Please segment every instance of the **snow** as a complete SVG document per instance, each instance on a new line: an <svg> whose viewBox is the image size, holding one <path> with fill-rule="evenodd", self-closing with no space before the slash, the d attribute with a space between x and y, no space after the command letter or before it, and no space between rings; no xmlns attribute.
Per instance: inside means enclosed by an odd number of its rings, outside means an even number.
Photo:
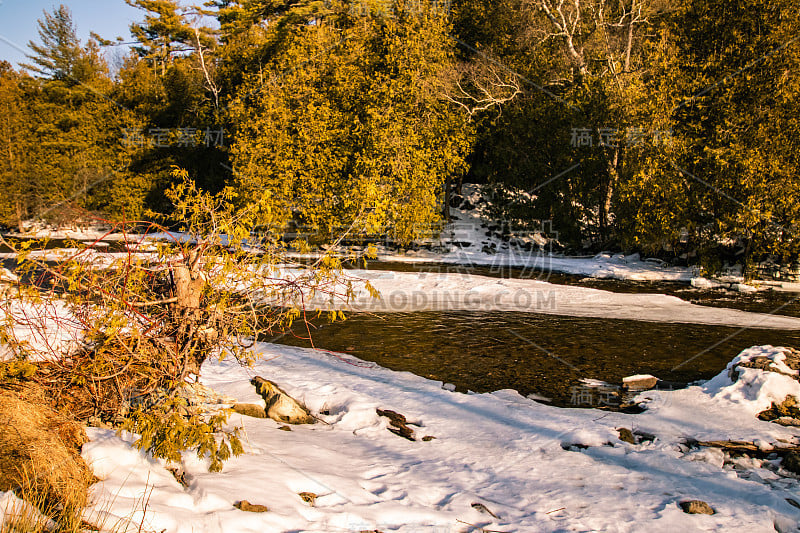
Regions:
<svg viewBox="0 0 800 533"><path fill-rule="evenodd" d="M403 312L433 310L512 311L583 317L608 318L661 322L702 324L735 327L768 328L795 330L800 329L800 319L786 316L752 313L738 310L695 305L674 296L660 294L618 293L585 287L559 285L533 279L502 279L458 273L405 273L388 271L348 270L350 276L369 282L381 295L380 299L371 298L361 282L354 285L358 293L351 305L353 310L368 312ZM332 305L338 308L343 308L341 302L331 302L322 296L305 301L310 308L325 309Z"/></svg>
<svg viewBox="0 0 800 533"><path fill-rule="evenodd" d="M0 491L0 525L10 523L15 519L20 521L20 524L29 524L42 526L49 530L55 530L56 524L42 515L36 508L14 495L12 491L4 492Z"/></svg>
<svg viewBox="0 0 800 533"><path fill-rule="evenodd" d="M15 299L0 299L0 320L13 322L10 332L15 342L24 347L29 360L39 361L59 358L80 344L83 338L84 328L69 310L66 304L60 301L36 304L30 303L22 303ZM0 344L0 361L13 357L13 353L6 344Z"/></svg>
<svg viewBox="0 0 800 533"><path fill-rule="evenodd" d="M572 257L535 251L527 252L515 248L501 249L495 253L484 252L480 247L474 249L470 248L458 248L444 253L423 250L403 253L384 251L378 252L378 260L407 263L424 263L431 262L454 265L481 266L490 266L498 269L512 267L527 269L542 272L545 277L548 272L587 276L602 279L615 279L633 281L672 281L689 283L698 276L696 267L667 267L651 262L638 259L638 253L634 259L621 254L602 253L592 257Z"/></svg>
<svg viewBox="0 0 800 533"><path fill-rule="evenodd" d="M781 403L787 396L791 395L800 400L800 382L790 376L799 374L796 370L790 369L784 362L786 354L783 349L770 346L761 346L747 349L742 352L728 364L727 368L706 384L705 389L714 399L725 404L736 404L754 416L760 412L770 408L773 403ZM749 361L757 357L765 357L773 361L771 367L777 371L771 372L765 372L757 369L741 367L737 368L738 378L734 383L730 376L730 371L739 363Z"/></svg>
<svg viewBox="0 0 800 533"><path fill-rule="evenodd" d="M800 514L785 498L800 499L798 479L778 475L774 461L732 460L717 450L689 450L681 444L685 438L756 440L770 446L798 440L798 431L755 419L749 406L726 397L721 382L674 392L649 391L650 408L641 415L548 407L507 390L484 394L463 394L445 390L442 383L387 369L346 356L299 348L259 344L262 361L248 369L231 362L210 362L203 367L205 384L247 403L259 400L248 380L255 374L265 376L302 401L326 423L293 427L291 432L278 431L278 422L233 415L230 424L243 427L246 454L227 462L221 474L207 473L207 462L187 452L182 463L189 487L181 487L160 462L130 447L131 436L90 428L91 441L82 452L102 481L94 487L94 513L101 509L110 521L127 520L133 532L142 524L146 530L174 532L356 532L376 529L386 532L467 532L473 525L502 532L635 531L788 531L796 529ZM433 435L435 440L411 442L386 431L388 420L377 416L375 408L396 410L415 424L416 436ZM689 499L706 500L718 513L712 516L683 514L677 503ZM655 434L655 441L632 445L615 438L620 426ZM268 506L267 514L246 513L232 507L239 499ZM300 491L318 494L314 508L301 500ZM481 504L499 517L495 519L472 504ZM780 349L762 347L766 354Z"/></svg>

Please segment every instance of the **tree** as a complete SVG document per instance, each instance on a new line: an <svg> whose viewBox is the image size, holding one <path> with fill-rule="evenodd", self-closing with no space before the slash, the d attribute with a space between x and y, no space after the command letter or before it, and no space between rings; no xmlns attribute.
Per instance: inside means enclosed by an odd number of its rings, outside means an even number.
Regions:
<svg viewBox="0 0 800 533"><path fill-rule="evenodd" d="M391 233L402 243L427 233L439 220L446 178L462 173L470 136L461 111L443 97L440 79L455 66L446 18L429 3L393 2L391 15L375 11L353 16L348 2L331 5L332 14L323 17L311 9L290 12L289 17L306 16L311 23L291 26L291 32L278 20L271 24L280 41L266 38L265 52L269 54L266 77L254 72L240 90L234 112L235 140L232 150L235 185L243 198L270 198L280 229L295 215L313 232L320 232L323 241L339 229L354 226L363 234Z"/></svg>
<svg viewBox="0 0 800 533"><path fill-rule="evenodd" d="M654 122L675 132L670 146L642 152L638 171L627 187L625 206L628 238L642 245L675 247L680 235L685 247L699 251L710 272L720 268L727 248L739 248L740 256L729 259L744 262L750 277L756 273L750 266L770 256L786 263L798 258L797 226L799 213L793 199L798 193L796 146L798 126L793 113L798 97L798 84L788 73L797 68L799 58L790 28L795 28L797 3L765 2L728 3L687 0L661 20L651 56L652 74L647 80L647 93L655 96L646 107Z"/></svg>
<svg viewBox="0 0 800 533"><path fill-rule="evenodd" d="M141 56L153 62L158 71L163 76L176 55L180 55L188 51L197 50L201 51L208 48L213 48L216 44L212 29L205 27L193 27L187 22L179 4L176 0L125 0L128 5L141 9L146 12L144 23L133 23L130 27L131 33L140 44L133 49Z"/></svg>
<svg viewBox="0 0 800 533"><path fill-rule="evenodd" d="M0 158L0 187L4 193L0 201L0 222L17 227L18 231L23 231L23 223L28 216L32 201L29 178L26 173L28 150L31 139L26 133L31 121L27 111L25 94L21 86L23 77L14 70L8 62L2 61L0 65L0 136L3 154Z"/></svg>
<svg viewBox="0 0 800 533"><path fill-rule="evenodd" d="M38 20L41 45L30 40L28 45L33 53L27 57L34 63L22 66L35 73L57 80L72 83L82 83L92 80L105 70L105 65L100 56L96 44L92 42L85 48L80 44L70 10L63 3L51 13L44 12L44 18Z"/></svg>
<svg viewBox="0 0 800 533"><path fill-rule="evenodd" d="M98 420L141 435L137 445L169 460L179 460L181 450L195 449L200 457L209 456L212 470L219 470L224 459L243 451L234 431L222 431L226 413L203 413L192 409L181 396L189 376L199 377L203 362L210 357L233 357L245 364L256 356L250 349L260 336L283 331L296 320L305 318L304 302L315 296L346 303L352 294L352 280L332 251L313 265L294 265L294 271L278 275L278 265L291 265L281 242L272 235L253 232L271 217L265 201L243 211L234 207L235 193L229 188L214 196L198 189L183 170L174 170L179 183L168 193L175 207L167 220L179 223L189 239L159 242L157 252L97 263L95 244L83 245L69 257L50 265L30 253L35 244L0 241L15 250L23 280L18 295L0 301L0 340L14 351L18 362L51 361L33 366L25 378L50 391L56 405L83 421ZM142 235L131 236L131 222L114 227L125 235L124 245L141 245ZM146 228L148 233L168 230L155 222ZM331 309L331 320L342 316ZM53 343L54 337L71 341Z"/></svg>

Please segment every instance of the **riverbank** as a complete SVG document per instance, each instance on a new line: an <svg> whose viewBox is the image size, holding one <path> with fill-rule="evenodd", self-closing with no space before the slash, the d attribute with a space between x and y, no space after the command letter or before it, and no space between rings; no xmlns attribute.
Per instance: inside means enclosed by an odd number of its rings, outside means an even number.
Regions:
<svg viewBox="0 0 800 533"><path fill-rule="evenodd" d="M229 423L242 427L246 454L227 462L221 474L208 474L206 461L186 453L180 466L187 486L183 487L161 462L131 448L129 441L107 430L89 429L92 441L84 447L84 456L101 480L94 488L95 510L106 513L109 520L125 519L147 531L188 532L370 531L461 532L487 530L507 532L720 530L733 531L793 531L800 519L800 510L786 500L800 502L798 479L780 468L780 459L737 458L716 449L690 448L685 439L756 441L765 448L798 443L799 430L758 420L753 413L771 400L778 387L759 370L745 382L731 383L725 371L706 385L673 392L651 391L640 396L649 409L638 416L587 409L558 409L529 400L508 389L488 394L463 394L446 390L441 383L390 370L343 355L260 343L262 361L248 369L229 362L205 364L203 382L223 394L249 403L261 401L248 380L256 374L271 378L315 412L322 422L281 431L277 422L234 415ZM412 442L388 431L389 420L376 414L376 407L405 414L418 439ZM680 502L700 498L714 508L715 515L692 515L682 512ZM235 509L234 502L243 500L269 508L267 513L250 513ZM620 440L618 428L632 429L638 444ZM298 495L305 492L317 495L312 507Z"/></svg>

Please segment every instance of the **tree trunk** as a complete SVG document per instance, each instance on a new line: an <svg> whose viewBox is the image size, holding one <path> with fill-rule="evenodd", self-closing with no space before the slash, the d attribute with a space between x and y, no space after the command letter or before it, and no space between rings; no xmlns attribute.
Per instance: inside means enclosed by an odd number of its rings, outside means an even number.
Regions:
<svg viewBox="0 0 800 533"><path fill-rule="evenodd" d="M619 179L619 175L617 167L619 159L619 147L615 147L613 156L609 162L608 169L608 178L604 192L600 209L600 227L601 239L605 241L608 236L608 229L611 224L611 212L614 192Z"/></svg>
<svg viewBox="0 0 800 533"><path fill-rule="evenodd" d="M181 356L183 366L182 377L192 374L199 375L200 368L208 354L206 343L198 334L199 329L203 326L201 309L202 293L206 283L199 266L200 253L194 249L183 262L175 266L173 270L173 283L175 292L176 302L173 306L172 318L178 352Z"/></svg>

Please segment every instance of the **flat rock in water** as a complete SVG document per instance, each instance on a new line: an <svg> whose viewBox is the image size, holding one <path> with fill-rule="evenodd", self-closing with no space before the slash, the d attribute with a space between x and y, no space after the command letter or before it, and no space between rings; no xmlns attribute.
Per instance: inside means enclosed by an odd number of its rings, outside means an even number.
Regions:
<svg viewBox="0 0 800 533"><path fill-rule="evenodd" d="M629 391L643 391L652 389L657 385L659 380L655 376L649 375L636 375L623 378L623 386Z"/></svg>
<svg viewBox="0 0 800 533"><path fill-rule="evenodd" d="M714 509L707 503L701 500L688 500L686 501L680 502L680 506L683 511L688 514L704 514L711 515L715 514Z"/></svg>

